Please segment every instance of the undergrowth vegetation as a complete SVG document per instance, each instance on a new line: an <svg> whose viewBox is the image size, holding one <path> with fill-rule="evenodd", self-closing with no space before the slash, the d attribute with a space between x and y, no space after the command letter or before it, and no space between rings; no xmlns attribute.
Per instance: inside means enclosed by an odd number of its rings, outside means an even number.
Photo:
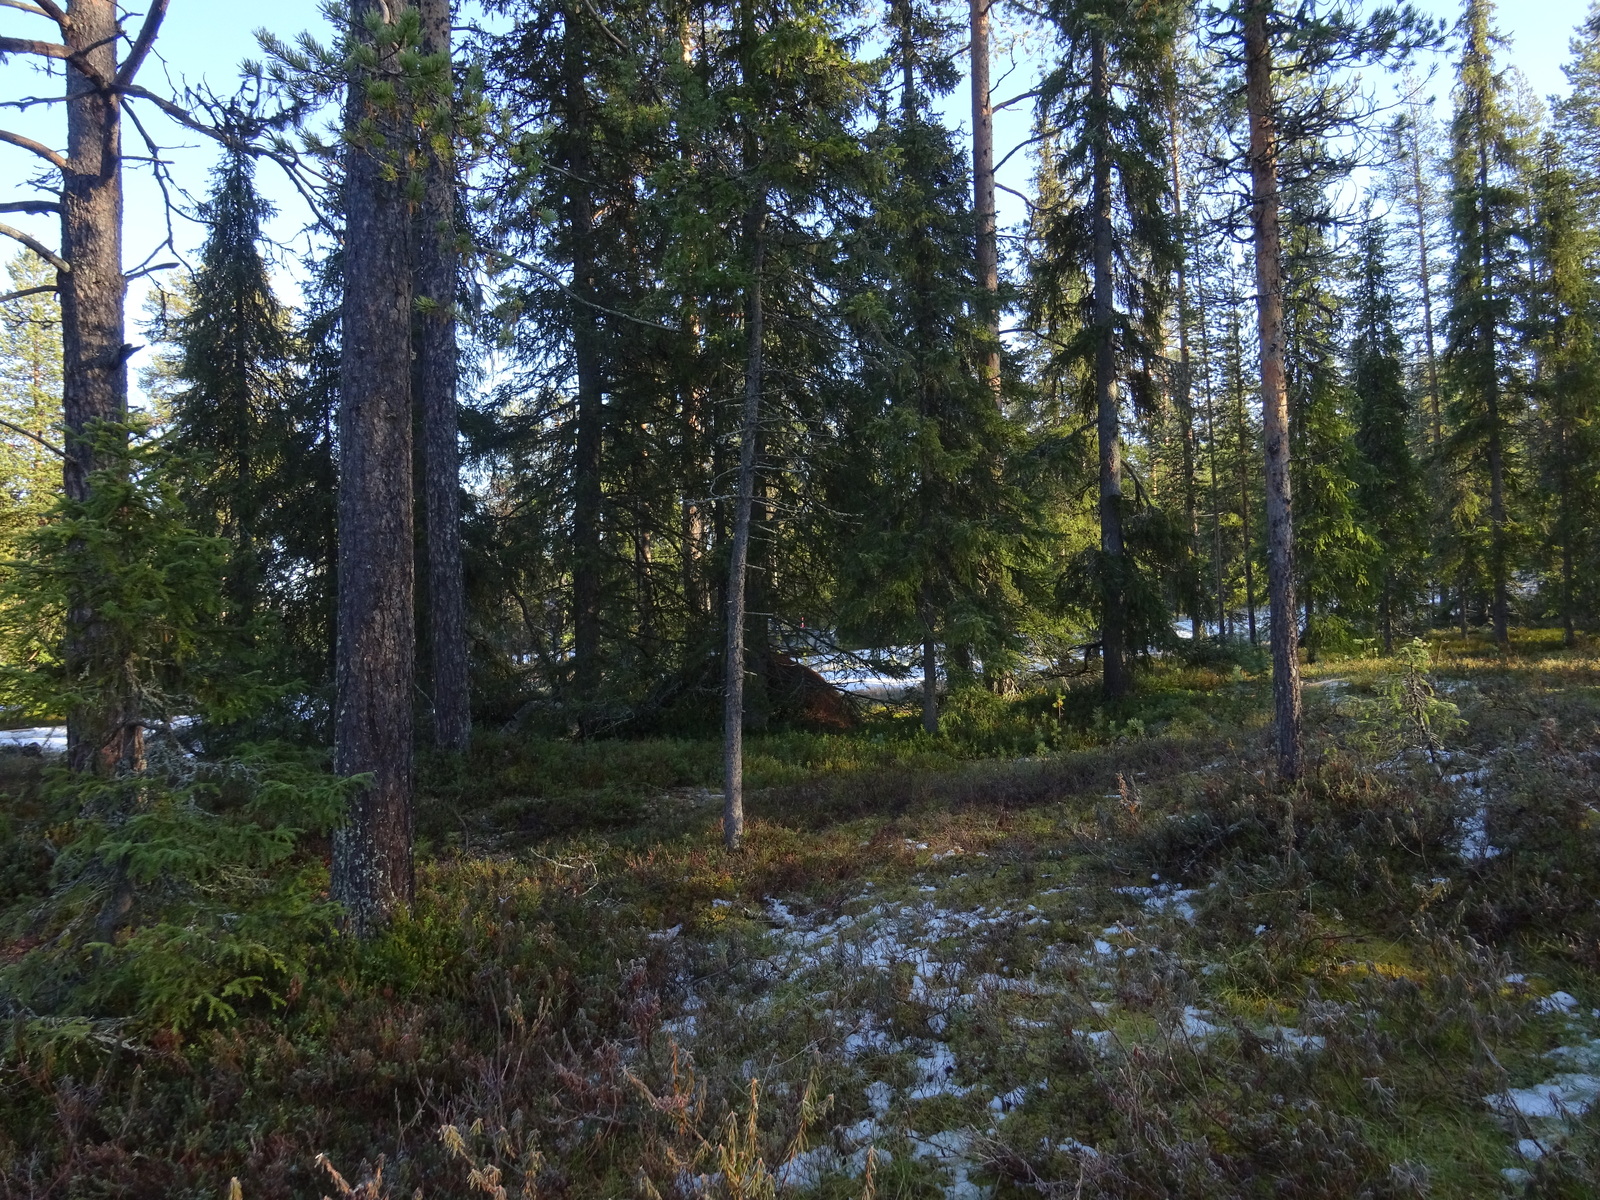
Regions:
<svg viewBox="0 0 1600 1200"><path fill-rule="evenodd" d="M264 745L209 763L157 746L138 781L87 783L23 753L0 756L0 1006L0 1195L175 1197L350 1195L516 1195L550 1197L978 1197L989 1193L1119 1197L1592 1196L1600 1186L1600 1015L1600 660L1532 634L1506 655L1460 640L1314 666L1307 691L1313 768L1288 789L1270 775L1263 681L1248 662L1158 663L1139 697L1108 711L1087 687L953 696L938 738L893 712L868 716L851 734L776 733L751 741L749 845L730 857L717 844L717 745L689 740L560 742L484 732L466 762L425 762L417 907L366 946L341 937L326 897L328 834L343 799L315 754Z"/></svg>

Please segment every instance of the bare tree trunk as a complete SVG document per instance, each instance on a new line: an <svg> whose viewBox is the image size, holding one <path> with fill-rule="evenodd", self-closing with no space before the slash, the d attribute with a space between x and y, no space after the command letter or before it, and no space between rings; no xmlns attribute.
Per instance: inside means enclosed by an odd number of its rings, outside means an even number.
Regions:
<svg viewBox="0 0 1600 1200"><path fill-rule="evenodd" d="M1103 648L1103 691L1107 699L1116 700L1128 695L1125 565L1121 507L1120 400L1117 382L1113 262L1113 201L1108 129L1100 127L1092 150L1093 272L1095 336L1095 387L1098 437L1101 576L1101 629ZM1097 31L1091 38L1091 92L1103 105L1109 102L1110 89L1104 36Z"/></svg>
<svg viewBox="0 0 1600 1200"><path fill-rule="evenodd" d="M570 153L567 162L569 235L573 262L573 345L578 396L574 474L574 542L573 577L575 685L580 701L593 699L600 685L599 661L602 552L602 493L601 472L604 410L599 328L593 306L598 278L592 242L594 203L591 191L590 112L578 1L568 0L565 6L564 68Z"/></svg>
<svg viewBox="0 0 1600 1200"><path fill-rule="evenodd" d="M1250 645L1258 644L1256 592L1254 588L1253 545L1251 517L1252 512L1248 463L1249 435L1244 392L1244 383L1242 375L1235 380L1234 394L1235 416L1238 444L1237 462L1238 466L1242 545L1241 554L1245 588L1247 629ZM1234 330L1235 364L1241 364L1242 346L1236 324Z"/></svg>
<svg viewBox="0 0 1600 1200"><path fill-rule="evenodd" d="M751 278L746 295L747 363L733 534L730 549L726 610L724 737L725 783L723 829L725 846L731 850L739 848L743 835L742 746L745 711L746 568L748 562L760 423L764 365L764 316L762 282L766 243L766 201L764 191L756 198L746 219L746 238L751 250ZM747 163L754 156L747 145Z"/></svg>
<svg viewBox="0 0 1600 1200"><path fill-rule="evenodd" d="M471 734L465 604L460 532L460 498L457 399L458 370L456 300L458 277L455 212L455 173L453 156L430 151L426 166L425 191L418 222L417 294L420 300L417 377L421 392L425 513L427 551L429 636L434 741L441 747L458 752L466 751ZM451 6L449 0L420 0L424 51L451 56Z"/></svg>
<svg viewBox="0 0 1600 1200"><path fill-rule="evenodd" d="M976 264L979 285L988 298L989 311L983 314L990 341L989 352L982 369L985 380L999 402L1001 385L999 340L998 253L992 102L990 82L989 39L991 0L969 0L971 35L971 102L973 133L973 173L976 227Z"/></svg>
<svg viewBox="0 0 1600 1200"><path fill-rule="evenodd" d="M1220 519L1220 497L1218 491L1217 437L1213 397L1213 385L1209 361L1209 332L1202 293L1200 314L1202 369L1204 380L1204 413L1209 469L1208 497L1212 518L1213 561L1218 639L1227 640L1230 636L1224 579L1223 543Z"/></svg>
<svg viewBox="0 0 1600 1200"><path fill-rule="evenodd" d="M385 55L373 71L353 67L345 126L354 133L368 121L381 138L349 142L345 158L345 284L339 425L340 469L338 508L339 570L335 770L345 777L369 774L372 781L353 794L346 823L334 833L331 891L355 932L367 937L413 899L413 688L415 655L411 374L411 264L407 261L409 213L401 179L386 179L387 156L402 151L408 124L394 109L369 102L367 79L398 74L394 55ZM377 0L356 0L351 9L353 35L366 39L366 16L383 9Z"/></svg>
<svg viewBox="0 0 1600 1200"><path fill-rule="evenodd" d="M1492 583L1492 619L1494 640L1503 650L1508 644L1508 538L1505 496L1504 457L1497 356L1494 351L1499 336L1489 305L1483 304L1484 315L1478 334L1491 358L1491 373L1485 398L1488 433L1487 457L1490 474L1491 561ZM1489 249L1492 244L1491 218L1488 203L1480 205L1480 231L1482 287L1486 297L1492 290L1493 264ZM1478 191L1480 196L1488 196L1489 178L1488 147L1480 143L1478 169Z"/></svg>
<svg viewBox="0 0 1600 1200"><path fill-rule="evenodd" d="M1250 127L1251 211L1256 280L1266 472L1266 521L1275 725L1280 778L1291 780L1300 778L1302 705L1298 664L1294 594L1293 529L1291 497L1289 420L1283 358L1283 324L1277 135L1272 77L1272 55L1267 22L1273 0L1251 0L1245 21L1246 99Z"/></svg>

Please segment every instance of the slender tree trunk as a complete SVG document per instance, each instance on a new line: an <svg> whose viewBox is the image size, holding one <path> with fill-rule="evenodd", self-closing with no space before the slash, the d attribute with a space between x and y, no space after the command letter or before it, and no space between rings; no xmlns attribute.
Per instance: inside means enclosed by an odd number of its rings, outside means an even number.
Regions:
<svg viewBox="0 0 1600 1200"><path fill-rule="evenodd" d="M1488 431L1487 457L1490 475L1491 562L1492 584L1492 620L1494 641L1503 649L1508 645L1508 581L1507 518L1505 503L1504 457L1497 353L1498 332L1488 303L1493 291L1493 264L1489 250L1492 234L1492 219L1487 199L1481 199L1480 204L1481 285L1484 303L1480 306L1484 314L1478 333L1490 364L1489 378L1485 382L1485 400ZM1480 143L1478 169L1478 194L1483 198L1488 197L1489 179L1488 148Z"/></svg>
<svg viewBox="0 0 1600 1200"><path fill-rule="evenodd" d="M1187 274L1188 244L1184 231L1185 217L1180 133L1177 104L1169 107L1169 126L1174 212L1174 220L1181 234L1176 275L1178 362L1177 403L1182 451L1183 493L1190 561L1198 560L1199 535L1196 472L1197 453L1190 346L1190 319ZM1191 638L1196 641L1201 637L1203 624L1201 594L1197 579L1191 599Z"/></svg>
<svg viewBox="0 0 1600 1200"><path fill-rule="evenodd" d="M402 181L386 177L386 156L401 152L408 124L397 112L368 102L367 78L397 73L392 57L382 59L374 72L353 68L345 127L355 132L368 120L380 136L370 145L352 141L346 150L343 336L339 424L340 472L338 507L339 571L335 769L341 776L371 775L371 782L352 794L347 822L334 835L331 890L355 933L369 935L412 899L414 888L412 790L414 653L412 424L410 354L412 294L408 253L409 214ZM351 11L354 35L365 39L367 14L382 11L377 0L356 0Z"/></svg>
<svg viewBox="0 0 1600 1200"><path fill-rule="evenodd" d="M1414 201L1417 220L1419 263L1419 281L1422 295L1428 383L1431 448L1437 455L1442 445L1442 415L1432 298L1432 287L1425 201L1426 189L1420 131L1413 126L1410 157L1413 177Z"/></svg>
<svg viewBox="0 0 1600 1200"><path fill-rule="evenodd" d="M1283 358L1283 322L1276 121L1272 77L1272 55L1267 22L1273 0L1251 0L1245 21L1246 98L1250 130L1251 210L1256 279L1266 471L1266 521L1275 721L1279 776L1289 781L1300 778L1302 703L1296 640L1289 420Z"/></svg>
<svg viewBox="0 0 1600 1200"><path fill-rule="evenodd" d="M984 378L999 402L1001 389L1000 358L997 216L994 159L993 121L989 53L990 7L994 0L969 0L971 72L971 100L973 135L973 174L976 228L976 265L979 285L988 298L988 311L983 314L990 342L989 351L983 367Z"/></svg>
<svg viewBox="0 0 1600 1200"><path fill-rule="evenodd" d="M1576 644L1576 628L1574 608L1575 568L1570 532L1563 540L1562 555L1562 606L1564 645L1570 648Z"/></svg>
<svg viewBox="0 0 1600 1200"><path fill-rule="evenodd" d="M1382 587L1381 610L1382 632L1385 655L1393 655L1393 619L1392 606L1393 584L1393 572L1385 568Z"/></svg>
<svg viewBox="0 0 1600 1200"><path fill-rule="evenodd" d="M1208 500L1212 517L1213 565L1217 620L1217 637L1226 641L1230 637L1224 580L1223 543L1220 519L1220 498L1218 488L1217 442L1213 396L1213 384L1210 370L1208 344L1208 324L1202 299L1200 315L1202 367L1204 379L1204 411L1209 469L1208 488Z"/></svg>
<svg viewBox="0 0 1600 1200"><path fill-rule="evenodd" d="M418 314L417 379L421 394L428 608L434 743L451 751L466 751L471 728L468 682L466 619L462 561L457 402L458 365L456 306L458 271L455 212L455 167L451 153L439 154L430 148L418 225L417 296L423 303ZM451 8L449 0L418 0L423 30L423 49L429 54L451 55Z"/></svg>
<svg viewBox="0 0 1600 1200"><path fill-rule="evenodd" d="M747 286L745 309L747 361L733 532L730 549L726 609L724 738L725 782L723 829L725 846L732 851L741 845L744 827L742 780L742 746L745 712L746 569L748 560L760 424L764 366L764 314L762 281L766 244L766 200L764 191L757 196L746 218L746 239L750 249L751 280ZM747 168L753 163L753 147L746 145Z"/></svg>
<svg viewBox="0 0 1600 1200"><path fill-rule="evenodd" d="M1091 93L1097 131L1092 153L1093 271L1095 338L1095 386L1098 436L1101 597L1101 628L1103 648L1103 690L1107 699L1116 700L1128 695L1125 565L1121 510L1120 401L1116 372L1116 341L1113 263L1114 246L1112 172L1104 113L1111 97L1104 37L1097 32L1091 38Z"/></svg>
<svg viewBox="0 0 1600 1200"><path fill-rule="evenodd" d="M1249 432L1245 403L1245 385L1242 372L1243 348L1236 312L1231 317L1232 354L1235 371L1233 382L1234 412L1237 436L1237 455L1242 541L1241 554L1245 586L1248 638L1252 647L1258 643L1256 594L1254 590L1253 547L1249 469Z"/></svg>
<svg viewBox="0 0 1600 1200"><path fill-rule="evenodd" d="M924 731L931 736L936 736L939 730L939 714L937 688L937 650L932 627L932 610L924 610L926 630L922 648L922 721Z"/></svg>
<svg viewBox="0 0 1600 1200"><path fill-rule="evenodd" d="M600 685L600 614L603 559L602 519L603 387L600 332L594 307L598 281L593 242L594 208L592 181L590 110L579 1L568 0L564 8L565 35L563 48L569 146L567 216L573 266L573 298L571 305L577 397L573 529L574 684L580 701L592 701Z"/></svg>

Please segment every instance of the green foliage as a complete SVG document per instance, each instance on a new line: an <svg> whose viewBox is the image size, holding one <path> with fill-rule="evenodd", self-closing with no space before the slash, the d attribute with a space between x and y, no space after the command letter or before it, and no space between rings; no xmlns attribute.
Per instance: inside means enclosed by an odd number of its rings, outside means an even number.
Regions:
<svg viewBox="0 0 1600 1200"><path fill-rule="evenodd" d="M61 358L59 304L52 294L36 294L6 301L0 308L0 419L6 423L0 426L0 555L14 555L19 538L48 512L61 488L61 460L50 448L59 448L61 412ZM47 264L27 252L6 263L7 292L49 288L52 276Z"/></svg>
<svg viewBox="0 0 1600 1200"><path fill-rule="evenodd" d="M141 776L110 779L56 770L47 775L28 835L45 840L53 855L44 897L15 904L4 915L5 932L32 945L0 972L0 995L25 1017L10 1051L21 1053L32 1038L73 1036L84 1022L131 1021L130 1030L144 1033L234 1020L247 1005L282 1006L286 989L300 986L332 933L337 911L324 901L326 870L306 852L306 838L326 834L340 818L351 781L331 778L318 756L266 745L217 763L201 763L157 751L158 766Z"/></svg>
<svg viewBox="0 0 1600 1200"><path fill-rule="evenodd" d="M47 519L24 538L20 557L0 568L0 709L22 717L54 717L73 711L93 720L161 725L180 715L235 715L258 705L269 692L259 678L239 670L236 657L228 670L217 670L237 636L223 626L222 576L229 549L223 539L201 535L190 526L178 490L179 470L169 445L138 424L97 426L87 433L105 464L91 476L87 500L59 500ZM62 648L68 609L78 603L97 618L70 661Z"/></svg>

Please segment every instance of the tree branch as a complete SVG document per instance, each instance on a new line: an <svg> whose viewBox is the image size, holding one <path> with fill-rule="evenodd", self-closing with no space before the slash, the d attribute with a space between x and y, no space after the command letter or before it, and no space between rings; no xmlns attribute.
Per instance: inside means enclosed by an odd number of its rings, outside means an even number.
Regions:
<svg viewBox="0 0 1600 1200"><path fill-rule="evenodd" d="M130 282L138 278L152 274L158 271L180 268L183 264L175 261L146 265L124 275L125 282Z"/></svg>
<svg viewBox="0 0 1600 1200"><path fill-rule="evenodd" d="M0 54L30 54L48 58L69 59L73 56L73 51L66 45L38 40L7 37L0 37Z"/></svg>
<svg viewBox="0 0 1600 1200"><path fill-rule="evenodd" d="M23 12L48 18L50 14L44 9L20 0L0 0L0 6L16 9Z"/></svg>
<svg viewBox="0 0 1600 1200"><path fill-rule="evenodd" d="M34 295L59 292L56 285L50 284L20 290L7 293L0 294L0 304L7 303Z"/></svg>
<svg viewBox="0 0 1600 1200"><path fill-rule="evenodd" d="M169 0L153 0L133 47L117 74L114 86L123 87L130 84L151 50L167 11Z"/></svg>
<svg viewBox="0 0 1600 1200"><path fill-rule="evenodd" d="M44 448L62 459L66 458L65 452L61 449L41 436L30 431L3 418L0 418L0 425L22 436L29 438Z"/></svg>
<svg viewBox="0 0 1600 1200"><path fill-rule="evenodd" d="M68 159L38 142L8 130L0 129L0 143L7 143L30 151L43 158L64 173L70 169Z"/></svg>
<svg viewBox="0 0 1600 1200"><path fill-rule="evenodd" d="M47 247L26 233L0 222L0 235L11 237L56 267L62 273L70 272L70 265Z"/></svg>
<svg viewBox="0 0 1600 1200"><path fill-rule="evenodd" d="M53 0L33 0L34 4L48 17L53 20L64 29L67 23L67 18L63 9Z"/></svg>
<svg viewBox="0 0 1600 1200"><path fill-rule="evenodd" d="M61 205L56 202L37 200L25 200L0 203L0 213L19 212L41 215L61 214Z"/></svg>

